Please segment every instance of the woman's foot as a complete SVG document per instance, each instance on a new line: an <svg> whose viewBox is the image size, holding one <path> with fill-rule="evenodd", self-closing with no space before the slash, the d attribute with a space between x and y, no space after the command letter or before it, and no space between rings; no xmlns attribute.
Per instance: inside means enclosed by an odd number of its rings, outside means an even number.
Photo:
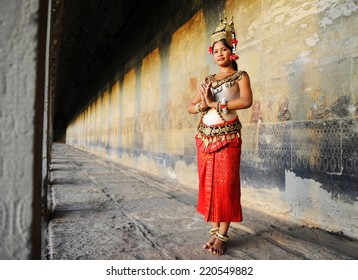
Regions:
<svg viewBox="0 0 358 280"><path fill-rule="evenodd" d="M211 233L211 237L210 239L203 247L203 249L210 249L213 245L216 239L216 235L219 231L219 227L213 227L213 228L209 230L210 235Z"/></svg>
<svg viewBox="0 0 358 280"><path fill-rule="evenodd" d="M210 239L203 247L203 249L211 249L214 244L214 243L216 239L215 235L212 235Z"/></svg>
<svg viewBox="0 0 358 280"><path fill-rule="evenodd" d="M216 239L212 247L211 247L210 251L212 254L220 256L225 254L226 248L226 243L218 239Z"/></svg>
<svg viewBox="0 0 358 280"><path fill-rule="evenodd" d="M220 256L225 254L226 248L226 243L230 240L228 236L227 235L223 235L219 233L218 232L215 236L215 240L216 239L213 245L210 249L210 252L216 255Z"/></svg>

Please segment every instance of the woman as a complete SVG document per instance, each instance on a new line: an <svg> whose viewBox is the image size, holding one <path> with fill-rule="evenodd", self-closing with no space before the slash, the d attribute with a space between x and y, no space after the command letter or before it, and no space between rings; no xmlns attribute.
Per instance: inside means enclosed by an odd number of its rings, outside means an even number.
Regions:
<svg viewBox="0 0 358 280"><path fill-rule="evenodd" d="M212 253L218 255L224 255L226 247L225 243L229 241L228 233L230 222L242 222L242 212L240 198L240 167L241 143L241 124L235 110L248 109L252 104L252 93L248 74L244 71L237 71L237 65L235 60L239 58L235 53L236 42L233 22L229 24L223 19L212 35L212 44L209 48L209 53L212 53L215 62L219 67L219 73L206 77L188 107L189 114L202 113L201 119L197 129L196 141L197 151L199 182L199 189L197 211L205 216L206 221L211 222L210 239L203 247Z"/></svg>

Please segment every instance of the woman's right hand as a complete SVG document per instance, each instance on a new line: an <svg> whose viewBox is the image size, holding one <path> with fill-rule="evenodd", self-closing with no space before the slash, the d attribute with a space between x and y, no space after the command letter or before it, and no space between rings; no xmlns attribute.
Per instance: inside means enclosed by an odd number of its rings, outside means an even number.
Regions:
<svg viewBox="0 0 358 280"><path fill-rule="evenodd" d="M199 89L201 96L201 107L202 109L206 109L208 106L206 99L206 87L207 87L206 83L201 83Z"/></svg>
<svg viewBox="0 0 358 280"><path fill-rule="evenodd" d="M204 88L204 92L203 94L205 101L206 106L211 108L215 108L216 104L214 97L211 91L211 82L203 84Z"/></svg>

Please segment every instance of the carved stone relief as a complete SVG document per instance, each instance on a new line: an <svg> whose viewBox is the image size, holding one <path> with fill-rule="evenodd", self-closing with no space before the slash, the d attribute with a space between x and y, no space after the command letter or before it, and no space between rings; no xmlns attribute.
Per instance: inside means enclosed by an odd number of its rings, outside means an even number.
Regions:
<svg viewBox="0 0 358 280"><path fill-rule="evenodd" d="M278 116L277 116L280 121L287 121L291 119L291 113L288 108L289 104L289 102L288 98L284 98L280 101L279 108L279 112Z"/></svg>
<svg viewBox="0 0 358 280"><path fill-rule="evenodd" d="M327 109L326 98L326 94L321 90L317 90L313 93L312 98L314 102L312 107L309 113L308 119L312 120L313 119L324 119L330 116L331 115L331 111L328 107Z"/></svg>
<svg viewBox="0 0 358 280"><path fill-rule="evenodd" d="M261 106L260 101L255 101L252 106L252 110L251 121L249 122L254 123L262 122L263 120L263 115L261 111Z"/></svg>
<svg viewBox="0 0 358 280"><path fill-rule="evenodd" d="M0 247L0 255L2 259L29 259L30 247L29 239L31 235L29 231L31 227L31 211L28 210L31 209L31 203L30 196L28 196L19 200L10 200L6 202L0 201L0 236L3 243Z"/></svg>

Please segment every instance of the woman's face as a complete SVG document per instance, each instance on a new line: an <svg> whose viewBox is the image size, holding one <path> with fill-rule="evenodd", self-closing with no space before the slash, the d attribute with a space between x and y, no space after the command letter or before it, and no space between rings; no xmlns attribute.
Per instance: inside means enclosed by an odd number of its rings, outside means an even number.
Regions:
<svg viewBox="0 0 358 280"><path fill-rule="evenodd" d="M230 55L232 54L231 49L227 48L223 42L221 41L219 41L215 43L213 49L213 53L214 59L218 66L228 66L230 63L231 65Z"/></svg>

